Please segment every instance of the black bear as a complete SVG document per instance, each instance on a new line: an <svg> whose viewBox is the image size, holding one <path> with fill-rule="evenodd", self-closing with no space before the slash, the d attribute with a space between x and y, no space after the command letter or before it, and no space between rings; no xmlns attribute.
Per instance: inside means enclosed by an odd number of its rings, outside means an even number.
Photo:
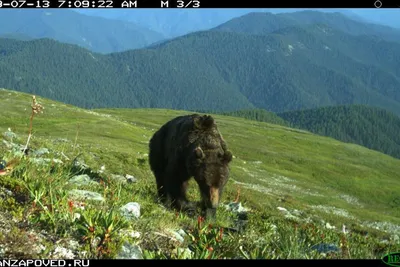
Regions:
<svg viewBox="0 0 400 267"><path fill-rule="evenodd" d="M227 145L219 131L213 117L208 115L193 114L177 117L164 124L159 130L154 133L149 143L149 163L152 171L156 179L158 195L161 200L165 205L169 199L173 207L179 210L193 210L194 205L187 200L186 193L189 179L193 176L199 187L202 198L201 205L204 216L215 217L223 189L229 178L229 164L232 159L232 153L228 150Z"/></svg>

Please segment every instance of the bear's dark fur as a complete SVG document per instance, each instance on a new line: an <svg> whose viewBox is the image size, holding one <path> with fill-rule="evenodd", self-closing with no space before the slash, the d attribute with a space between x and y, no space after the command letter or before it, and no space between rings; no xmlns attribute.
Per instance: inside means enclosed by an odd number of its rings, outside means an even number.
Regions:
<svg viewBox="0 0 400 267"><path fill-rule="evenodd" d="M179 210L189 210L193 209L192 203L189 203L186 197L186 192L189 179L193 176L199 187L202 198L202 211L214 217L216 213L216 209L219 203L223 189L229 178L229 164L232 159L232 153L228 150L227 146L218 129L213 117L206 115L203 116L196 114L176 117L165 124L154 134L150 141L149 148L149 163L156 179L158 195L161 201L166 204L168 199L172 202L173 207Z"/></svg>

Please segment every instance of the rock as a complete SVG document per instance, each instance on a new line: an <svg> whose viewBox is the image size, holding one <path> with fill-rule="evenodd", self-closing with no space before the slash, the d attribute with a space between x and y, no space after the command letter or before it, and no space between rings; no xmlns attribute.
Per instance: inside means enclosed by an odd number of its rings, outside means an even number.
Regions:
<svg viewBox="0 0 400 267"><path fill-rule="evenodd" d="M8 131L4 132L3 135L4 138L9 140L12 141L12 140L17 138L17 136L13 131L12 133L11 129L8 129Z"/></svg>
<svg viewBox="0 0 400 267"><path fill-rule="evenodd" d="M242 206L240 202L236 203L238 202L232 202L230 203L226 205L225 204L225 208L229 211L236 213L246 213L249 209L246 208Z"/></svg>
<svg viewBox="0 0 400 267"><path fill-rule="evenodd" d="M182 229L181 229L177 231L171 230L167 230L178 242L183 243L185 238L185 236L187 236L186 232Z"/></svg>
<svg viewBox="0 0 400 267"><path fill-rule="evenodd" d="M234 220L234 226L229 228L228 231L235 232L242 232L245 228L248 222L248 217L247 212L250 210L242 206L240 202L232 202L227 205L224 206L227 210L237 214L237 219Z"/></svg>
<svg viewBox="0 0 400 267"><path fill-rule="evenodd" d="M50 153L48 149L46 148L41 148L39 149L34 151L31 153L35 156L42 156L46 154L49 154Z"/></svg>
<svg viewBox="0 0 400 267"><path fill-rule="evenodd" d="M162 242L166 241L171 242L176 246L180 246L184 241L184 237L176 231L170 229L166 229L161 232L156 232L158 231L153 232L153 234L158 236L162 238L160 242Z"/></svg>
<svg viewBox="0 0 400 267"><path fill-rule="evenodd" d="M177 233L183 237L187 236L187 233L182 229L178 230Z"/></svg>
<svg viewBox="0 0 400 267"><path fill-rule="evenodd" d="M73 217L73 221L78 220L81 218L81 214L79 213L74 213Z"/></svg>
<svg viewBox="0 0 400 267"><path fill-rule="evenodd" d="M289 211L285 208L281 207L277 207L277 209L283 212L287 212Z"/></svg>
<svg viewBox="0 0 400 267"><path fill-rule="evenodd" d="M315 250L319 252L319 253L323 253L338 252L339 250L339 249L336 245L332 244L320 243L321 244L317 244L311 247L312 250Z"/></svg>
<svg viewBox="0 0 400 267"><path fill-rule="evenodd" d="M0 246L0 258L5 258L6 248L1 245Z"/></svg>
<svg viewBox="0 0 400 267"><path fill-rule="evenodd" d="M296 209L294 209L291 213L296 216L300 216L299 217L303 215L303 212Z"/></svg>
<svg viewBox="0 0 400 267"><path fill-rule="evenodd" d="M361 225L383 231L387 233L396 233L396 234L400 233L400 225L395 224L388 222L383 221L379 222L365 222Z"/></svg>
<svg viewBox="0 0 400 267"><path fill-rule="evenodd" d="M96 171L93 171L89 166L84 163L80 161L79 161L75 158L73 162L73 165L71 169L71 172L77 175L87 174L88 175L94 180L100 180L104 178Z"/></svg>
<svg viewBox="0 0 400 267"><path fill-rule="evenodd" d="M137 180L134 176L127 174L126 173L125 177L128 182L133 183L137 182Z"/></svg>
<svg viewBox="0 0 400 267"><path fill-rule="evenodd" d="M42 244L36 244L35 246L34 244L33 251L34 251L38 254L46 250L46 247Z"/></svg>
<svg viewBox="0 0 400 267"><path fill-rule="evenodd" d="M6 140L2 140L2 142L6 147L7 149L11 149L15 147L15 146L19 146L15 144Z"/></svg>
<svg viewBox="0 0 400 267"><path fill-rule="evenodd" d="M335 229L336 227L331 225L328 223L326 223L325 227L328 229Z"/></svg>
<svg viewBox="0 0 400 267"><path fill-rule="evenodd" d="M298 222L302 220L296 216L295 216L289 212L288 212L283 216L287 219L290 219L295 221L299 221Z"/></svg>
<svg viewBox="0 0 400 267"><path fill-rule="evenodd" d="M53 252L51 254L51 258L54 259L73 259L75 258L75 254L69 249L59 246L57 246Z"/></svg>
<svg viewBox="0 0 400 267"><path fill-rule="evenodd" d="M73 166L77 168L81 171L88 169L90 169L88 168L90 167L83 162L78 161L80 160L75 159L73 163Z"/></svg>
<svg viewBox="0 0 400 267"><path fill-rule="evenodd" d="M4 197L4 198L8 196L13 196L13 192L5 188L0 187L0 197Z"/></svg>
<svg viewBox="0 0 400 267"><path fill-rule="evenodd" d="M123 236L126 236L132 238L139 238L141 237L141 233L133 230L120 230L120 234Z"/></svg>
<svg viewBox="0 0 400 267"><path fill-rule="evenodd" d="M130 202L120 208L121 213L125 218L130 219L138 219L140 216L140 204L136 202Z"/></svg>
<svg viewBox="0 0 400 267"><path fill-rule="evenodd" d="M100 168L101 169L97 172L102 173L105 171L105 165L102 165Z"/></svg>
<svg viewBox="0 0 400 267"><path fill-rule="evenodd" d="M68 182L68 183L78 185L76 186L81 186L93 184L97 184L97 182L91 180L91 178L86 174L82 174L84 175L77 175L71 178Z"/></svg>
<svg viewBox="0 0 400 267"><path fill-rule="evenodd" d="M59 164L63 164L63 162L61 160L57 159L41 158L29 158L29 161L34 164L41 165L45 165L51 162L53 162Z"/></svg>
<svg viewBox="0 0 400 267"><path fill-rule="evenodd" d="M76 189L69 191L70 196L74 198L81 199L97 201L105 201L105 200L102 195L96 192L89 191L85 190L81 190Z"/></svg>
<svg viewBox="0 0 400 267"><path fill-rule="evenodd" d="M127 242L125 242L122 246L117 256L116 255L116 259L143 259L143 254L141 249L138 245L134 244L131 244Z"/></svg>
<svg viewBox="0 0 400 267"><path fill-rule="evenodd" d="M284 213L284 217L287 219L290 219L296 221L300 221L302 220L298 217L292 214L285 208L281 207L277 207L278 210Z"/></svg>
<svg viewBox="0 0 400 267"><path fill-rule="evenodd" d="M133 183L137 182L137 180L134 176L127 174L124 176L123 175L111 174L110 177L114 180L121 183L127 183L125 182Z"/></svg>
<svg viewBox="0 0 400 267"><path fill-rule="evenodd" d="M2 140L2 142L5 146L8 149L12 152L14 156L18 157L23 155L23 151L25 147L22 145L16 144L12 142L10 142L6 140Z"/></svg>
<svg viewBox="0 0 400 267"><path fill-rule="evenodd" d="M45 165L48 163L42 158L29 158L29 161L34 164L39 165Z"/></svg>
<svg viewBox="0 0 400 267"><path fill-rule="evenodd" d="M74 239L70 238L64 238L57 240L55 243L56 247L53 253L50 253L50 255L53 255L52 258L61 259L70 259L77 258L77 254L79 253L79 249L80 245L78 241Z"/></svg>
<svg viewBox="0 0 400 267"><path fill-rule="evenodd" d="M111 174L110 177L117 182L124 183L127 181L125 177L121 175Z"/></svg>

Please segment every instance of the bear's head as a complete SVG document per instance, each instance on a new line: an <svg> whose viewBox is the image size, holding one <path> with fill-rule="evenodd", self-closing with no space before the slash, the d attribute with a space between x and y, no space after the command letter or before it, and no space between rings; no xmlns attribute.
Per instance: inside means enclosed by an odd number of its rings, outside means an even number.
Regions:
<svg viewBox="0 0 400 267"><path fill-rule="evenodd" d="M203 150L200 146L195 148L193 152L196 159L196 167L194 173L194 177L199 186L202 198L202 202L203 210L206 210L208 215L214 216L220 201L223 190L229 178L230 173L229 164L232 159L232 153L228 150L224 151L220 150L215 151L211 150Z"/></svg>
<svg viewBox="0 0 400 267"><path fill-rule="evenodd" d="M204 116L199 118L199 120L195 126L198 131L196 133L196 141L191 151L191 159L192 173L199 187L202 198L202 209L206 212L206 216L214 217L222 195L223 189L229 178L230 173L229 164L232 160L232 154L230 150L228 150L225 142L216 127L214 120L211 116Z"/></svg>

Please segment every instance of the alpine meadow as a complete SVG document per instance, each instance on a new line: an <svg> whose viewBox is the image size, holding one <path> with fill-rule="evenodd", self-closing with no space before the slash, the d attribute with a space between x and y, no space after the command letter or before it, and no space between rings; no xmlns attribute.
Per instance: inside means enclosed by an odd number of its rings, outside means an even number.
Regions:
<svg viewBox="0 0 400 267"><path fill-rule="evenodd" d="M141 10L88 10L2 9L0 16L0 75L0 259L183 259L380 259L389 253L400 252L400 24L390 10L380 9L381 20L364 10L231 9L191 11ZM193 114L206 115L206 123L215 123L221 136L217 147L199 147L188 152L174 168L176 177L164 177L173 173L168 167L156 178L149 153L157 153L158 166L168 166L185 144L181 140L195 144L193 135L184 136L181 124L168 123L168 139L159 133L156 145L149 145L155 133L174 118ZM175 209L161 201L159 180L175 182L168 185L169 193L184 192L186 184L179 180L187 170L176 166L191 161L199 165L188 184L187 201L196 204L191 212ZM229 160L229 180L226 169L203 165L214 157ZM215 217L203 216L204 205L217 211ZM210 138L195 120L193 124L205 140Z"/></svg>

